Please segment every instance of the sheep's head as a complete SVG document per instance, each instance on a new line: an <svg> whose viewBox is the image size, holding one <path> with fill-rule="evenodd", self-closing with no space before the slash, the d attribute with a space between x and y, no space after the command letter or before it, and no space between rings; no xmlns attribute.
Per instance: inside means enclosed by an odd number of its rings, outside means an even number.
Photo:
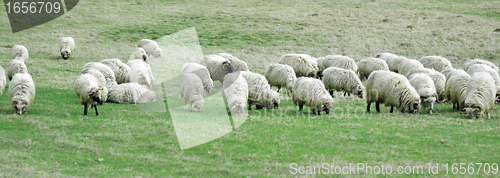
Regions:
<svg viewBox="0 0 500 178"><path fill-rule="evenodd" d="M204 101L202 98L201 100L195 101L191 106L191 111L200 112L201 108L203 107Z"/></svg>
<svg viewBox="0 0 500 178"><path fill-rule="evenodd" d="M363 86L359 86L356 88L356 92L355 92L357 96L361 99L363 99L364 91L365 90Z"/></svg>
<svg viewBox="0 0 500 178"><path fill-rule="evenodd" d="M140 47L138 48L134 51L134 59L141 59L145 61L145 63L148 57L147 53L146 52L143 48Z"/></svg>
<svg viewBox="0 0 500 178"><path fill-rule="evenodd" d="M19 97L15 97L13 98L13 102L12 104L16 111L16 114L20 115L22 114L26 114L27 112L27 108L29 107L30 103L28 99L27 98Z"/></svg>
<svg viewBox="0 0 500 178"><path fill-rule="evenodd" d="M463 110L465 110L468 115L469 113L470 118L473 119L477 119L481 114L482 116L481 108L476 106L468 105L466 103L465 109Z"/></svg>
<svg viewBox="0 0 500 178"><path fill-rule="evenodd" d="M205 84L204 85L204 90L208 93L210 93L213 87L214 87L213 84L214 83L207 83Z"/></svg>
<svg viewBox="0 0 500 178"><path fill-rule="evenodd" d="M231 114L238 115L244 114L245 103L239 102L235 102L237 103L234 103L232 107L230 109Z"/></svg>
<svg viewBox="0 0 500 178"><path fill-rule="evenodd" d="M106 98L102 98L100 91L101 92L100 90L96 88L92 88L89 93L89 97L93 102L97 104L102 105L105 99Z"/></svg>
<svg viewBox="0 0 500 178"><path fill-rule="evenodd" d="M421 99L422 103L421 103L424 108L428 108L432 110L433 108L434 103L436 102L436 97L434 96L430 96L432 97L421 97Z"/></svg>
<svg viewBox="0 0 500 178"><path fill-rule="evenodd" d="M222 63L222 68L225 72L226 73L224 74L233 73L234 68L230 61L226 61Z"/></svg>
<svg viewBox="0 0 500 178"><path fill-rule="evenodd" d="M160 58L162 56L162 52L161 48L157 47L153 55L153 57L158 58Z"/></svg>
<svg viewBox="0 0 500 178"><path fill-rule="evenodd" d="M153 90L148 90L142 94L135 102L136 103L151 103L156 102L156 95Z"/></svg>
<svg viewBox="0 0 500 178"><path fill-rule="evenodd" d="M419 112L421 107L420 103L420 99L419 99L417 100L416 100L412 102L408 105L408 112L414 114L418 113Z"/></svg>
<svg viewBox="0 0 500 178"><path fill-rule="evenodd" d="M70 57L71 53L69 50L65 50L61 51L61 54L62 58L66 60Z"/></svg>

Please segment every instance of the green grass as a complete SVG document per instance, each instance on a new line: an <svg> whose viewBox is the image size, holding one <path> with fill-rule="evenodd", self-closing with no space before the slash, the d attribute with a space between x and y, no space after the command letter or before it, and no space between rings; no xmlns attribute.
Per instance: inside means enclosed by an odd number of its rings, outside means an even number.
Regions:
<svg viewBox="0 0 500 178"><path fill-rule="evenodd" d="M432 116L426 113L411 115L389 112L389 108L382 106L382 113L366 113L365 101L351 97L336 97L332 114L319 116L310 115L307 106L303 115L297 113L298 109L283 92L279 110L251 110L245 123L230 133L210 142L181 151L170 113L143 112L134 105L106 103L99 107L99 117L89 110L89 116L83 116L83 106L79 104L73 89L73 83L85 63L110 58L119 58L126 61L139 40L143 38L158 39L181 30L195 27L204 53L228 52L247 62L251 71L263 73L268 64L277 62L280 56L287 53L306 53L315 56L342 54L350 56L357 61L381 52L390 52L412 58L419 58L425 55L441 55L451 60L454 67L459 68L467 60L473 58L487 59L497 64L500 62L499 3L495 1L450 1L444 0L416 1L363 0L334 2L321 0L299 1L170 1L166 2L146 0L126 1L122 0L98 1L82 1L69 13L46 24L14 34L11 33L5 9L0 8L0 23L6 24L0 27L0 65L5 68L10 60L11 46L22 43L30 50L30 57L26 64L37 86L35 102L28 110L28 115L13 115L14 110L8 101L7 90L0 97L0 177L222 177L289 177L292 163L304 166L320 166L324 163L346 166L350 163L367 163L373 166L415 166L440 163L440 175L444 174L444 163L498 163L500 140L499 109L493 110L491 119L470 120L446 104L437 105ZM201 113L184 112L181 101L169 100L171 109L182 116L197 122L195 116L215 114L212 110L223 105L220 101L207 100ZM59 39L64 36L73 36L78 44L75 56L68 61L58 58ZM161 94L156 107L163 109ZM496 176L480 174L472 176Z"/></svg>

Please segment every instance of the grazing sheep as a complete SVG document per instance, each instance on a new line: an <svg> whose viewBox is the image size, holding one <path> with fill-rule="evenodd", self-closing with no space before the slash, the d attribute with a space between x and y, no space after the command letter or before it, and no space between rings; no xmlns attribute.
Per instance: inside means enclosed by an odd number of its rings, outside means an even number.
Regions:
<svg viewBox="0 0 500 178"><path fill-rule="evenodd" d="M319 60L322 62L320 70L321 71L325 70L330 67L334 67L346 69L351 70L355 72L357 72L358 67L355 61L351 58L347 56L339 55L327 55L323 59Z"/></svg>
<svg viewBox="0 0 500 178"><path fill-rule="evenodd" d="M446 77L446 81L447 80L452 77L456 75L461 75L466 74L468 73L461 69L447 68L449 69L446 69L440 72Z"/></svg>
<svg viewBox="0 0 500 178"><path fill-rule="evenodd" d="M221 90L224 101L226 105L230 109L230 113L233 115L241 115L245 113L244 109L245 109L247 101L248 101L248 85L245 78L239 74L241 73L239 72L236 72L228 74L224 77L223 89Z"/></svg>
<svg viewBox="0 0 500 178"><path fill-rule="evenodd" d="M220 53L217 55L224 57L224 58L229 60L233 66L233 70L234 72L239 71L249 71L248 67L246 62L235 57L230 54L226 53Z"/></svg>
<svg viewBox="0 0 500 178"><path fill-rule="evenodd" d="M441 72L446 69L453 68L451 62L447 59L443 57L439 56L423 56L425 57L421 57L419 60L424 67L427 68L433 69L437 71Z"/></svg>
<svg viewBox="0 0 500 178"><path fill-rule="evenodd" d="M22 60L19 60L19 58L15 58L15 59L10 61L8 66L7 69L7 75L10 81L11 79L12 81L13 76L18 73L28 73L28 70L25 64Z"/></svg>
<svg viewBox="0 0 500 178"><path fill-rule="evenodd" d="M0 65L0 95L2 95L5 89L6 85L6 76L5 71Z"/></svg>
<svg viewBox="0 0 500 178"><path fill-rule="evenodd" d="M408 59L402 56L398 56L394 54L390 53L380 53L376 55L376 59L377 58L383 59L387 63L389 70L394 72L398 72L399 64L400 66L401 61Z"/></svg>
<svg viewBox="0 0 500 178"><path fill-rule="evenodd" d="M139 48L143 48L146 52L147 56L150 57L160 58L162 55L162 50L155 41L147 39L143 39L139 41L138 46ZM144 58L140 58L138 59L142 59Z"/></svg>
<svg viewBox="0 0 500 178"><path fill-rule="evenodd" d="M494 79L496 88L496 95L497 101L499 97L500 99L500 76L496 70L492 68L487 65L483 64L474 64L468 67L467 73L472 76L474 73L479 72L485 72L491 75L492 78Z"/></svg>
<svg viewBox="0 0 500 178"><path fill-rule="evenodd" d="M306 54L284 54L280 59L279 64L285 64L290 66L293 68L296 75L298 77L306 76L307 77L317 77L318 71L319 70L318 65L315 59L312 57Z"/></svg>
<svg viewBox="0 0 500 178"><path fill-rule="evenodd" d="M60 46L60 53L63 59L67 60L69 58L74 54L75 48L75 42L73 38L71 37L64 37L61 39Z"/></svg>
<svg viewBox="0 0 500 178"><path fill-rule="evenodd" d="M105 100L107 99L108 91L105 85L102 85L96 77L89 73L85 73L87 74L82 74L76 79L74 89L80 103L80 104L84 105L84 115L87 115L89 106L90 105L93 109L94 107L97 117L98 115L97 104L102 105Z"/></svg>
<svg viewBox="0 0 500 178"><path fill-rule="evenodd" d="M22 45L14 45L12 49L12 54L11 59L15 59L20 60L24 62L29 59L29 53L26 47Z"/></svg>
<svg viewBox="0 0 500 178"><path fill-rule="evenodd" d="M462 110L464 107L465 101L467 94L466 92L468 80L470 79L470 75L464 72L465 73L458 73L454 75L447 79L446 83L445 94L445 98L449 100L452 104L453 105L453 109Z"/></svg>
<svg viewBox="0 0 500 178"><path fill-rule="evenodd" d="M207 68L213 81L220 81L222 84L224 78L226 74L231 73L233 72L234 68L231 62L227 59L221 56L212 54L213 55L205 55L203 59L200 61L200 65L201 64Z"/></svg>
<svg viewBox="0 0 500 178"><path fill-rule="evenodd" d="M90 62L86 64L85 64L83 68L83 69L92 68L96 69L101 72L104 76L106 80L106 86L104 87L111 88L115 86L118 85L116 81L115 75L112 69L108 66L102 63L96 62Z"/></svg>
<svg viewBox="0 0 500 178"><path fill-rule="evenodd" d="M411 69L407 74L408 78L412 76L411 75L418 73L423 73L431 77L433 81L436 88L436 91L438 95L437 99L438 103L441 103L445 101L445 97L444 97L446 82L446 77L441 73L433 69L425 68L413 68L415 69Z"/></svg>
<svg viewBox="0 0 500 178"><path fill-rule="evenodd" d="M200 64L196 63L187 63L185 64L184 64L181 70L181 73L193 73L197 75L201 79L204 86L205 91L209 94L214 86L213 83L213 81L210 77L210 74L207 68L204 66Z"/></svg>
<svg viewBox="0 0 500 178"><path fill-rule="evenodd" d="M358 64L358 69L357 73L358 73L360 80L362 80L369 77L368 76L372 73L371 72L378 70L389 70L388 64L383 60L379 58L365 58L367 59L362 59Z"/></svg>
<svg viewBox="0 0 500 178"><path fill-rule="evenodd" d="M203 85L201 80L196 74L190 73L184 73L181 77L181 95L183 98L185 102L185 110L200 112L201 108L203 107L204 101L204 94ZM189 102L189 106L187 105Z"/></svg>
<svg viewBox="0 0 500 178"><path fill-rule="evenodd" d="M393 113L393 107L397 107L402 113L406 112L413 113L418 113L420 109L420 97L414 87L410 83L407 78L400 74L388 71L375 71L370 74L367 80L366 85L366 94L367 112L370 112L370 106L372 102L375 102L377 112L380 112L379 104L383 102L385 106L391 106L390 112Z"/></svg>
<svg viewBox="0 0 500 178"><path fill-rule="evenodd" d="M270 64L267 68L265 72L265 77L268 81L271 86L275 86L278 87L278 93L281 88L281 87L285 87L287 91L287 95L289 96L289 92L291 92L293 87L293 85L297 79L293 68L290 66L283 64Z"/></svg>
<svg viewBox="0 0 500 178"><path fill-rule="evenodd" d="M322 81L324 84L326 89L329 90L345 91L344 96L345 96L346 92L350 97L350 93L354 93L355 94L360 98L362 99L363 97L365 87L363 85L361 81L355 73L354 71L346 69L334 67L330 67L325 70L324 70L322 75L323 75ZM332 96L333 98L333 93L330 93Z"/></svg>
<svg viewBox="0 0 500 178"><path fill-rule="evenodd" d="M150 65L141 60L138 60L138 62L134 62L130 67L130 82L134 84L134 82L142 85L149 89L154 85L154 79Z"/></svg>
<svg viewBox="0 0 500 178"><path fill-rule="evenodd" d="M436 89L432 80L428 75L421 73L417 73L413 75L412 74L410 78L409 79L410 84L414 87L419 95L421 100L421 104L423 108L423 109L428 108L429 108L429 113L432 114L433 107L435 102L436 102L437 96Z"/></svg>
<svg viewBox="0 0 500 178"><path fill-rule="evenodd" d="M379 58L385 60L388 58L394 57L398 57L397 55L390 53L380 53L376 55L375 58Z"/></svg>
<svg viewBox="0 0 500 178"><path fill-rule="evenodd" d="M130 82L130 68L127 64L123 63L120 59L115 58L113 59L105 59L100 62L108 66L113 70L117 84L127 83Z"/></svg>
<svg viewBox="0 0 500 178"><path fill-rule="evenodd" d="M133 53L133 58L136 59L142 59L145 63L147 60L148 56L146 52L143 48L139 47L135 49Z"/></svg>
<svg viewBox="0 0 500 178"><path fill-rule="evenodd" d="M35 96L35 85L33 80L30 74L26 73L18 73L13 77L9 84L9 99L12 105L16 111L15 113L20 115L23 114L27 114L27 110L32 104L34 100Z"/></svg>
<svg viewBox="0 0 500 178"><path fill-rule="evenodd" d="M480 59L474 59L472 60L466 61L464 64L464 69L466 72L469 68L471 66L475 64L484 64L494 69L500 73L500 69L493 63L489 61Z"/></svg>
<svg viewBox="0 0 500 178"><path fill-rule="evenodd" d="M247 82L248 86L248 103L249 103L248 107L251 111L252 105L256 105L256 109L268 108L268 109L272 108L277 109L279 108L280 99L279 98L279 94L275 91L271 90L270 86L268 82L264 76L260 74L255 73L248 71L240 71L240 75L244 77Z"/></svg>
<svg viewBox="0 0 500 178"><path fill-rule="evenodd" d="M468 115L472 118L477 118L487 112L487 118L490 119L490 111L494 109L495 98L496 88L494 79L488 73L484 72L477 72L472 75L468 81L466 90L467 96L465 100L465 110Z"/></svg>
<svg viewBox="0 0 500 178"><path fill-rule="evenodd" d="M417 60L413 59L405 59L407 60L402 60L398 68L398 73L399 73L407 77L409 77L408 72L413 69L418 68L424 68L422 64Z"/></svg>
<svg viewBox="0 0 500 178"><path fill-rule="evenodd" d="M91 74L98 80L100 85L102 86L106 86L107 84L105 76L98 70L93 68L87 68L82 70L81 74ZM105 100L105 98L103 102L107 101ZM106 88L107 90L107 87Z"/></svg>
<svg viewBox="0 0 500 178"><path fill-rule="evenodd" d="M151 90L137 83L124 83L109 89L108 98L107 100L110 102L119 103L134 103L138 104L145 103L151 103L156 101L156 94Z"/></svg>
<svg viewBox="0 0 500 178"><path fill-rule="evenodd" d="M333 106L333 99L328 92L325 87L323 83L318 79L311 78L305 77L299 77L295 83L293 89L292 95L292 99L295 105L299 107L299 112L302 113L303 109L303 105L308 106L313 114L321 115L320 114L323 110L329 115L330 110Z"/></svg>

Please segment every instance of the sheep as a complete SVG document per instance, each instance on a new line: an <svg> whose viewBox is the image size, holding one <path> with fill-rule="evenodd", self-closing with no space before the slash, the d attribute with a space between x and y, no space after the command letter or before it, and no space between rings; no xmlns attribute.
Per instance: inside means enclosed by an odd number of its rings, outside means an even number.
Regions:
<svg viewBox="0 0 500 178"><path fill-rule="evenodd" d="M270 109L271 108L278 109L280 101L279 94L275 91L271 90L270 86L268 82L264 76L260 74L255 73L248 71L240 71L240 74L244 77L247 82L248 86L248 109L251 111L252 105L256 105L256 109L266 108Z"/></svg>
<svg viewBox="0 0 500 178"><path fill-rule="evenodd" d="M438 95L437 100L438 103L441 103L445 101L445 97L444 97L446 82L446 77L441 73L433 69L425 68L413 68L407 73L407 77L410 78L411 76L412 75L418 73L423 73L431 77L433 81L436 88L436 91Z"/></svg>
<svg viewBox="0 0 500 178"><path fill-rule="evenodd" d="M494 79L488 73L484 72L477 72L472 75L468 81L466 90L467 96L465 100L465 110L468 115L472 118L478 118L479 115L484 115L484 113L487 113L487 118L490 119L490 111L494 109L495 98L496 88Z"/></svg>
<svg viewBox="0 0 500 178"><path fill-rule="evenodd" d="M325 87L321 80L312 78L304 77L299 77L295 83L293 89L292 95L292 99L295 105L299 107L299 112L302 113L303 109L303 105L308 106L313 114L320 115L323 110L327 114L329 114L330 110L333 106L333 99L328 92Z"/></svg>
<svg viewBox="0 0 500 178"><path fill-rule="evenodd" d="M202 81L204 88L207 93L210 93L213 87L214 87L213 82L214 81L210 78L210 74L207 68L204 66L200 64L196 63L188 63L184 64L181 70L181 73L193 73L197 75Z"/></svg>
<svg viewBox="0 0 500 178"><path fill-rule="evenodd" d="M20 115L23 114L27 114L27 110L32 104L34 100L36 91L35 90L35 85L33 80L30 74L26 73L18 73L13 77L9 84L9 90L8 88L9 95L9 99L14 109L16 110L15 113Z"/></svg>
<svg viewBox="0 0 500 178"><path fill-rule="evenodd" d="M144 86L137 83L124 83L109 89L108 98L107 100L110 102L117 103L134 103L138 104L147 103L151 103L156 101L156 94L151 90L149 90Z"/></svg>
<svg viewBox="0 0 500 178"><path fill-rule="evenodd" d="M144 86L149 89L154 86L154 79L151 68L150 68L149 64L146 63L141 60L137 62L133 63L130 67L130 82L133 83L138 83Z"/></svg>
<svg viewBox="0 0 500 178"><path fill-rule="evenodd" d="M224 57L224 58L229 60L233 66L233 70L234 72L239 71L249 71L248 67L246 62L235 57L230 54L226 53L220 53L217 55Z"/></svg>
<svg viewBox="0 0 500 178"><path fill-rule="evenodd" d="M318 71L319 71L318 64L312 57L306 54L284 54L280 59L279 64L285 64L290 66L293 68L296 75L298 77L306 76L307 77L317 77Z"/></svg>
<svg viewBox="0 0 500 178"><path fill-rule="evenodd" d="M231 62L223 57L218 55L210 54L212 55L205 55L199 63L206 67L208 70L213 81L220 81L222 84L224 78L226 74L231 73L233 72L234 68Z"/></svg>
<svg viewBox="0 0 500 178"><path fill-rule="evenodd" d="M447 68L440 72L446 77L446 81L447 80L452 77L456 75L468 74L467 73L466 71L465 73L465 71L461 69Z"/></svg>
<svg viewBox="0 0 500 178"><path fill-rule="evenodd" d="M434 69L435 70L441 72L446 69L453 68L451 62L447 59L443 57L439 56L424 56L419 59L419 60L422 65L426 68Z"/></svg>
<svg viewBox="0 0 500 178"><path fill-rule="evenodd" d="M6 78L5 69L4 71L3 67L0 66L0 95L2 95L5 89L6 85Z"/></svg>
<svg viewBox="0 0 500 178"><path fill-rule="evenodd" d="M82 70L81 74L91 74L98 80L100 85L103 86L107 86L106 78L105 77L99 70L92 68L87 68ZM104 101L106 101L105 99Z"/></svg>
<svg viewBox="0 0 500 178"><path fill-rule="evenodd" d="M86 116L88 112L89 105L94 108L97 116L99 115L97 105L102 105L104 101L108 98L108 90L105 85L102 85L96 77L89 73L79 75L75 82L74 87L75 92L78 98L80 104L84 105L84 115Z"/></svg>
<svg viewBox="0 0 500 178"><path fill-rule="evenodd" d="M445 94L445 98L449 100L452 104L453 105L453 109L462 110L464 107L466 95L467 84L469 79L470 79L470 75L464 72L465 73L458 73L454 75L447 79L446 83Z"/></svg>
<svg viewBox="0 0 500 178"><path fill-rule="evenodd" d="M26 47L22 45L14 45L12 49L12 53L11 57L13 57L10 59L16 59L20 60L24 62L29 59L29 53Z"/></svg>
<svg viewBox="0 0 500 178"><path fill-rule="evenodd" d="M226 75L224 79L223 88L221 91L225 103L228 108L229 106L230 113L233 115L241 115L245 113L244 109L248 100L248 84L245 78L239 74L241 72L235 72Z"/></svg>
<svg viewBox="0 0 500 178"><path fill-rule="evenodd" d="M434 103L436 102L437 96L436 89L434 84L432 80L428 75L421 73L417 73L413 75L412 74L410 78L409 79L410 84L415 88L420 97L421 101L421 106L424 108L422 109L429 108L429 113L432 114Z"/></svg>
<svg viewBox="0 0 500 178"><path fill-rule="evenodd" d="M145 62L147 61L148 55L144 49L140 47L139 47L135 49L133 53L133 59L141 59Z"/></svg>
<svg viewBox="0 0 500 178"><path fill-rule="evenodd" d="M395 73L390 71L375 71L370 74L367 80L366 85L366 91L367 95L366 99L367 107L367 112L370 112L370 106L372 102L375 102L377 112L381 112L380 111L379 103L383 103L387 106L391 106L390 113L392 113L394 106L398 108L400 112L418 113L421 107L420 102L420 97L414 87L410 83L407 78L400 74Z"/></svg>
<svg viewBox="0 0 500 178"><path fill-rule="evenodd" d="M371 72L378 70L389 70L388 64L383 60L379 58L365 58L367 59L362 59L358 64L358 68L357 72L360 79L361 80L368 78Z"/></svg>
<svg viewBox="0 0 500 178"><path fill-rule="evenodd" d="M162 55L162 50L155 41L148 39L143 39L139 41L138 46L139 48L143 48L146 52L149 58L150 57L160 58ZM144 58L140 58L138 59L142 59Z"/></svg>
<svg viewBox="0 0 500 178"><path fill-rule="evenodd" d="M73 38L71 37L62 37L60 44L60 53L63 59L67 60L69 58L74 54L75 48L75 42Z"/></svg>
<svg viewBox="0 0 500 178"><path fill-rule="evenodd" d="M494 79L496 88L496 95L497 101L500 97L500 76L496 70L492 68L487 65L483 64L474 64L470 66L469 65L467 72L468 74L472 76L474 73L479 72L485 72L491 75L492 78Z"/></svg>
<svg viewBox="0 0 500 178"><path fill-rule="evenodd" d="M108 66L102 63L96 62L90 62L86 64L85 64L83 68L83 69L92 68L96 69L101 72L104 76L106 80L106 86L104 87L111 88L115 86L118 85L116 81L115 75L112 69Z"/></svg>
<svg viewBox="0 0 500 178"><path fill-rule="evenodd" d="M267 80L271 86L275 86L278 87L277 93L278 92L279 92L281 88L281 87L285 87L287 91L287 96L292 91L293 85L297 79L294 69L290 66L283 64L270 64L267 68L264 75Z"/></svg>
<svg viewBox="0 0 500 178"><path fill-rule="evenodd" d="M185 110L200 112L201 108L203 107L204 101L204 92L203 85L201 80L196 74L190 73L184 73L181 77L180 85L181 89L181 96L184 100Z"/></svg>
<svg viewBox="0 0 500 178"><path fill-rule="evenodd" d="M494 69L500 73L500 69L493 63L489 61L480 59L475 59L467 61L464 64L464 70L467 71L471 65L478 64L484 64Z"/></svg>
<svg viewBox="0 0 500 178"><path fill-rule="evenodd" d="M398 68L398 73L399 73L407 77L409 77L408 72L413 69L418 68L424 68L424 67L418 60L412 59L405 59L407 60L402 60Z"/></svg>
<svg viewBox="0 0 500 178"><path fill-rule="evenodd" d="M401 61L406 60L406 58L402 56L398 56L394 54L390 53L380 53L376 55L376 58L379 58L384 60L388 64L389 70L394 72L398 72L399 64L400 66Z"/></svg>
<svg viewBox="0 0 500 178"><path fill-rule="evenodd" d="M355 72L357 72L358 67L355 61L351 58L347 56L339 55L327 55L321 60L322 64L318 66L321 66L320 71L326 70L327 68L332 67L336 67L351 70Z"/></svg>
<svg viewBox="0 0 500 178"><path fill-rule="evenodd" d="M105 59L99 62L108 66L113 70L117 84L127 83L130 82L130 68L127 64L123 63L120 59L115 58L111 59Z"/></svg>
<svg viewBox="0 0 500 178"><path fill-rule="evenodd" d="M344 95L344 97L346 93L348 93L350 97L350 93L354 93L355 94L360 98L362 99L363 97L365 87L363 85L361 81L355 73L354 71L346 69L334 67L330 67L325 70L324 70L322 75L323 75L322 81L326 89L329 90L345 91ZM333 95L332 91L330 94L331 94L333 98Z"/></svg>
<svg viewBox="0 0 500 178"><path fill-rule="evenodd" d="M13 76L18 73L28 73L28 71L27 67L23 61L19 58L15 58L15 59L10 61L8 66L7 69L7 75L10 81L11 79L12 81Z"/></svg>

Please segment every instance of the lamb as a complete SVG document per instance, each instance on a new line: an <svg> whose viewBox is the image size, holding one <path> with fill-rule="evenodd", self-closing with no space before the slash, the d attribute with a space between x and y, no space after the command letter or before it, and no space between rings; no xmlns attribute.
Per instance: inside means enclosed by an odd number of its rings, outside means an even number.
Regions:
<svg viewBox="0 0 500 178"><path fill-rule="evenodd" d="M120 59L114 58L112 59L105 59L101 61L100 62L110 67L113 71L117 84L127 83L130 82L130 68L127 64L123 63Z"/></svg>
<svg viewBox="0 0 500 178"><path fill-rule="evenodd" d="M80 103L80 104L84 105L84 115L87 115L89 106L90 104L93 109L94 107L97 116L99 115L97 105L102 105L105 100L107 99L108 91L105 85L102 85L96 77L89 73L85 73L87 74L82 74L76 79L74 89Z"/></svg>
<svg viewBox="0 0 500 178"><path fill-rule="evenodd" d="M275 91L271 90L270 86L268 82L264 76L260 74L255 73L248 71L240 71L240 74L244 77L247 82L248 86L248 107L251 111L252 105L256 105L256 109L260 109L264 107L269 109L270 108L278 109L280 101L279 94Z"/></svg>
<svg viewBox="0 0 500 178"><path fill-rule="evenodd" d="M319 61L322 62L320 70L321 71L325 70L330 67L334 67L346 69L351 70L357 73L358 67L355 61L351 58L347 56L339 55L328 55Z"/></svg>
<svg viewBox="0 0 500 178"><path fill-rule="evenodd" d="M424 56L419 59L420 63L426 68L434 69L435 70L440 72L446 69L453 68L451 62L447 59L443 57L439 56Z"/></svg>
<svg viewBox="0 0 500 178"><path fill-rule="evenodd" d="M459 75L466 74L468 73L461 69L447 68L449 69L446 69L440 72L446 77L446 81L447 80L452 77L456 75Z"/></svg>
<svg viewBox="0 0 500 178"><path fill-rule="evenodd" d="M491 75L492 78L494 79L496 88L496 95L497 101L500 97L500 76L496 70L492 68L487 65L483 64L474 64L468 67L467 73L472 76L474 73L479 72L485 72Z"/></svg>
<svg viewBox="0 0 500 178"><path fill-rule="evenodd" d="M410 76L416 73L423 73L431 77L433 81L436 88L436 91L438 95L437 99L438 103L444 102L445 98L444 96L446 83L446 77L441 73L433 69L423 68L413 68L415 69L411 69L407 74L408 78L412 77Z"/></svg>
<svg viewBox="0 0 500 178"><path fill-rule="evenodd" d="M245 113L244 109L248 100L248 84L245 78L239 74L241 72L235 72L226 75L224 79L223 89L221 90L224 101L227 107L229 107L230 113L233 115L241 115Z"/></svg>
<svg viewBox="0 0 500 178"><path fill-rule="evenodd" d="M203 107L204 101L204 94L203 85L201 80L196 74L190 73L184 73L181 77L180 85L181 89L181 95L185 101L184 106L185 104L185 110L200 112L201 108ZM187 105L189 102L189 106Z"/></svg>
<svg viewBox="0 0 500 178"><path fill-rule="evenodd" d="M327 114L329 114L330 110L333 106L333 99L327 91L323 83L318 79L311 78L305 77L299 77L295 83L293 88L292 99L295 105L299 107L299 112L302 113L303 109L303 105L308 106L311 110L311 112L315 114L320 115L323 110Z"/></svg>
<svg viewBox="0 0 500 178"><path fill-rule="evenodd" d="M453 107L453 109L462 110L464 107L466 97L467 97L466 92L468 80L470 79L470 75L464 72L465 73L458 73L450 77L446 82L445 94L445 98L452 103Z"/></svg>
<svg viewBox="0 0 500 178"><path fill-rule="evenodd" d="M147 60L148 56L146 52L143 48L139 47L135 49L133 53L133 59L142 59L145 63Z"/></svg>
<svg viewBox="0 0 500 178"><path fill-rule="evenodd" d="M388 64L383 60L379 58L365 58L367 59L362 59L358 64L358 68L357 72L360 80L362 80L369 77L367 76L369 76L371 72L378 70L389 70Z"/></svg>
<svg viewBox="0 0 500 178"><path fill-rule="evenodd" d="M6 85L6 78L5 71L0 65L0 95L2 95L5 89Z"/></svg>
<svg viewBox="0 0 500 178"><path fill-rule="evenodd" d="M133 83L137 83L142 85L149 89L154 85L154 79L151 68L150 68L149 64L146 63L141 60L137 61L139 62L133 62L130 67L130 82Z"/></svg>
<svg viewBox="0 0 500 178"><path fill-rule="evenodd" d="M318 71L319 71L318 64L312 57L306 54L284 54L280 59L279 64L285 64L290 66L293 68L296 75L298 77L306 76L307 77L317 77Z"/></svg>
<svg viewBox="0 0 500 178"><path fill-rule="evenodd" d="M330 67L325 70L324 70L322 75L323 75L322 81L326 89L329 90L345 91L344 96L347 92L348 93L350 97L350 93L354 93L355 94L360 98L362 99L363 97L365 87L363 85L361 81L355 73L351 70L334 67ZM333 98L333 93L330 93L332 96Z"/></svg>
<svg viewBox="0 0 500 178"><path fill-rule="evenodd" d="M109 89L108 98L107 100L110 102L119 103L137 103L135 104L149 103L156 102L156 94L151 90L149 90L144 86L137 83L124 83Z"/></svg>
<svg viewBox="0 0 500 178"><path fill-rule="evenodd" d="M10 81L11 79L12 81L13 76L18 73L28 73L28 69L22 59L21 61L20 58L16 58L12 60L11 60L7 68L7 75Z"/></svg>
<svg viewBox="0 0 500 178"><path fill-rule="evenodd" d="M8 93L9 91L9 99L12 105L16 111L14 112L19 115L23 114L27 114L27 110L32 104L34 100L35 96L35 85L33 80L30 74L26 73L19 73L15 75L14 75L13 79L10 81L9 86Z"/></svg>
<svg viewBox="0 0 500 178"><path fill-rule="evenodd" d="M60 51L62 58L66 60L71 57L74 53L75 49L75 42L73 38L71 37L64 37L61 39L60 46Z"/></svg>
<svg viewBox="0 0 500 178"><path fill-rule="evenodd" d="M184 64L181 70L181 73L193 73L197 75L202 81L204 88L207 93L210 93L213 87L214 87L213 82L214 81L210 78L210 74L207 68L204 66L200 64L196 63L188 63Z"/></svg>
<svg viewBox="0 0 500 178"><path fill-rule="evenodd" d="M484 64L494 69L500 73L500 69L493 63L489 61L480 59L475 59L467 61L464 65L464 70L467 71L471 65L478 64Z"/></svg>
<svg viewBox="0 0 500 178"><path fill-rule="evenodd" d="M86 64L85 64L83 68L83 69L92 68L96 69L101 72L104 76L106 80L106 86L104 87L111 88L115 86L118 85L116 81L115 75L112 69L108 66L102 63L96 62L90 62Z"/></svg>
<svg viewBox="0 0 500 178"><path fill-rule="evenodd" d="M200 64L201 64L207 68L213 81L220 81L222 84L224 78L226 74L231 73L233 72L234 68L231 62L223 57L218 55L210 54L212 55L205 55L201 61L200 60Z"/></svg>
<svg viewBox="0 0 500 178"><path fill-rule="evenodd" d="M230 54L226 53L220 53L217 55L224 57L224 58L229 60L233 66L233 70L234 72L239 71L249 71L248 67L246 62L235 57Z"/></svg>
<svg viewBox="0 0 500 178"><path fill-rule="evenodd" d="M422 64L417 60L413 59L405 59L407 60L402 60L398 68L398 73L399 73L407 77L409 77L408 72L413 69L418 68L424 68Z"/></svg>
<svg viewBox="0 0 500 178"><path fill-rule="evenodd" d="M432 80L428 75L421 73L417 73L413 75L412 74L410 78L409 79L410 84L415 88L421 100L421 104L424 109L429 107L429 113L432 114L434 103L436 102L437 96L436 89L434 84Z"/></svg>
<svg viewBox="0 0 500 178"><path fill-rule="evenodd" d="M465 110L468 115L472 118L478 118L478 116L483 115L487 112L487 118L490 119L490 111L494 109L495 98L496 88L494 79L488 73L484 72L477 72L472 75L468 81L466 90L467 96L465 100Z"/></svg>
<svg viewBox="0 0 500 178"><path fill-rule="evenodd" d="M407 78L400 74L388 71L375 71L370 74L367 80L366 85L366 91L367 95L366 99L367 107L367 112L370 112L370 106L372 102L375 102L377 112L381 112L380 111L379 103L383 103L387 106L391 106L390 112L392 113L394 107L397 107L402 113L406 112L413 113L418 113L421 107L420 102L421 102L420 97L414 87L410 83Z"/></svg>
<svg viewBox="0 0 500 178"><path fill-rule="evenodd" d="M275 86L278 87L278 93L281 88L281 87L285 87L287 91L287 95L289 96L289 94L292 90L294 84L297 79L295 72L293 68L287 65L283 64L270 64L267 68L264 75L267 80L271 86Z"/></svg>
<svg viewBox="0 0 500 178"><path fill-rule="evenodd" d="M139 41L138 46L139 48L143 48L146 52L149 58L150 57L160 58L162 55L162 50L155 41L148 39L143 39ZM138 58L141 59L143 58Z"/></svg>
<svg viewBox="0 0 500 178"><path fill-rule="evenodd" d="M12 58L10 59L16 59L20 60L24 62L29 59L29 53L26 47L22 45L14 45L12 49Z"/></svg>

